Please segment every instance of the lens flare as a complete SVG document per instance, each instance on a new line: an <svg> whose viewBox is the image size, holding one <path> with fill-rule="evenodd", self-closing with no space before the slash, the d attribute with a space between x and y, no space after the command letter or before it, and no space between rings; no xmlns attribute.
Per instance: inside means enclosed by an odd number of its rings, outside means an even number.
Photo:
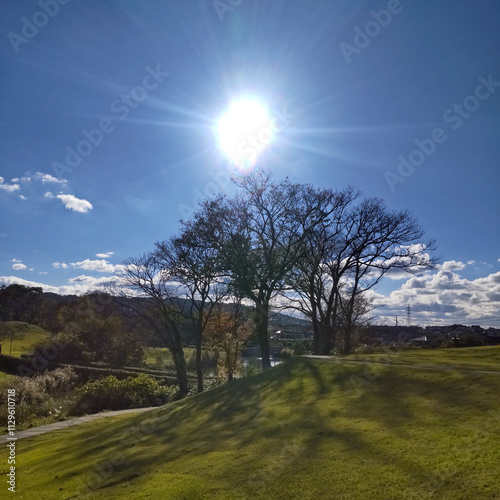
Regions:
<svg viewBox="0 0 500 500"><path fill-rule="evenodd" d="M234 166L243 172L248 172L254 167L260 154L270 143L274 137L275 133L273 122L264 106L255 100L241 100L233 103L225 114L220 118L217 128L217 132L220 149L230 162Z"/></svg>

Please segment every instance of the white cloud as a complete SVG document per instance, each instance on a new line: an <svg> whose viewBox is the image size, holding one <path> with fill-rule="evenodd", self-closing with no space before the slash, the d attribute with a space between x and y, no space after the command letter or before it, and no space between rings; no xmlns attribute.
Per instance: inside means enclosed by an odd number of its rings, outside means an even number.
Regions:
<svg viewBox="0 0 500 500"><path fill-rule="evenodd" d="M26 280L13 276L0 276L0 284L3 284L7 286L11 284L19 284L31 287L41 287L46 292L56 293L62 295L81 295L101 288L105 283L112 282L119 286L120 286L120 281L117 277L99 278L94 278L83 275L69 280L70 285L56 286L52 286L37 282ZM133 290L127 290L127 293L134 294Z"/></svg>
<svg viewBox="0 0 500 500"><path fill-rule="evenodd" d="M101 277L99 278L86 275L81 275L76 277L75 277L68 280L68 283L73 284L80 284L89 286L95 288L102 286L110 282L114 282L118 279L114 277Z"/></svg>
<svg viewBox="0 0 500 500"><path fill-rule="evenodd" d="M450 260L451 261L446 261L441 265L437 264L437 268L443 271L450 271L461 270L465 268L466 266L467 265L460 261Z"/></svg>
<svg viewBox="0 0 500 500"><path fill-rule="evenodd" d="M5 181L3 177L0 176L0 189L5 191L8 192L12 192L16 191L20 189L20 185L18 184L5 184L4 181Z"/></svg>
<svg viewBox="0 0 500 500"><path fill-rule="evenodd" d="M88 200L80 199L70 194L60 194L55 197L61 200L67 209L82 213L86 213L94 208Z"/></svg>
<svg viewBox="0 0 500 500"><path fill-rule="evenodd" d="M96 257L103 258L101 259L106 259L113 255L115 253L113 252L109 252L105 253L100 253L96 254Z"/></svg>
<svg viewBox="0 0 500 500"><path fill-rule="evenodd" d="M27 198L23 195L19 195L19 198L23 200L27 200Z"/></svg>
<svg viewBox="0 0 500 500"><path fill-rule="evenodd" d="M97 260L84 259L86 260L78 262L70 263L71 267L81 269L105 273L113 273L116 271L123 270L124 266L122 265L114 265L103 259Z"/></svg>
<svg viewBox="0 0 500 500"><path fill-rule="evenodd" d="M12 264L12 269L15 270L23 270L27 269L27 266L21 263L16 263Z"/></svg>
<svg viewBox="0 0 500 500"><path fill-rule="evenodd" d="M61 200L67 209L82 213L86 213L94 208L88 200L80 199L73 195L61 193L55 196L55 197ZM44 197L50 199L54 198L54 196L51 192L46 192Z"/></svg>
<svg viewBox="0 0 500 500"><path fill-rule="evenodd" d="M34 177L36 180L40 180L43 184L48 183L63 184L67 184L67 180L65 179L59 179L49 174L45 174L40 172L36 172Z"/></svg>
<svg viewBox="0 0 500 500"><path fill-rule="evenodd" d="M57 269L61 268L63 269L67 269L69 266L65 263L54 262L53 264L52 262L52 266Z"/></svg>
<svg viewBox="0 0 500 500"><path fill-rule="evenodd" d="M449 324L456 323L489 325L488 318L498 317L498 311L500 307L500 272L489 275L483 278L468 280L449 270L439 270L436 274L419 277L413 277L408 280L398 289L394 291L387 296L374 292L372 296L380 318L393 325L395 316L403 317L406 313L406 305L411 304L412 324Z"/></svg>
<svg viewBox="0 0 500 500"><path fill-rule="evenodd" d="M76 269L82 269L88 271L92 271L96 272L113 274L117 271L122 271L125 266L119 264L115 265L110 263L106 260L102 259L96 260L98 259L86 259L80 262L64 263L56 262L52 263L52 267L59 269L59 268L66 269L70 267Z"/></svg>
<svg viewBox="0 0 500 500"><path fill-rule="evenodd" d="M39 272L39 274L46 275L49 273L47 272Z"/></svg>

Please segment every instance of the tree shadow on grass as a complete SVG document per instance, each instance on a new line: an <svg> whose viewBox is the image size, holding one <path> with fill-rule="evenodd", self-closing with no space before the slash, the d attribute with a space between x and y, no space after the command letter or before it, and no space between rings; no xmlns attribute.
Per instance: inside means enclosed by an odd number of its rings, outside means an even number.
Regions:
<svg viewBox="0 0 500 500"><path fill-rule="evenodd" d="M291 470L306 457L315 457L329 443L342 454L355 461L367 457L382 469L394 460L394 455L378 444L361 426L357 428L355 422L370 419L402 439L406 438L408 422L417 419L415 397L429 400L433 410L446 420L456 416L457 405L476 405L478 411L484 411L488 405L472 390L461 388L465 380L456 377L455 390L444 390L447 384L439 379L388 366L382 366L377 375L363 378L363 365L335 365L328 362L302 358L290 361L255 377L236 381L223 387L112 424L80 430L75 437L78 441L75 448L64 453L57 466L64 472L64 460L74 459L83 464L82 469L89 470L97 463L108 460L112 450L123 455L123 463L112 467L109 477L105 477L101 486L130 477L132 473L142 475L153 466L168 467L173 471L184 472L185 463L192 456L203 461L213 453L225 453L232 457L238 455L240 460L217 463L217 468L224 470L220 477L235 478L246 470L258 477L259 471L275 470L269 465L289 442L299 443L282 460L281 473L268 472L264 483L275 481L285 470ZM431 472L411 456L398 455L397 467L409 478L427 478ZM326 413L325 405L332 405L331 413ZM143 427L150 431L132 432ZM352 421L353 425L346 425L344 420ZM247 482L241 488L251 488ZM360 386L358 378L366 381ZM343 399L344 405L335 404Z"/></svg>

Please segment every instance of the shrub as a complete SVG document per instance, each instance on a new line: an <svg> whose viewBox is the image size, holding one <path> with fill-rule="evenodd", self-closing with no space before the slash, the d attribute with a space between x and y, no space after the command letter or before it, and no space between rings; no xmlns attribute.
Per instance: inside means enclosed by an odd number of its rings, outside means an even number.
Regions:
<svg viewBox="0 0 500 500"><path fill-rule="evenodd" d="M48 372L41 373L30 378L26 377L14 377L0 382L0 406L7 408L7 389L14 389L16 392L16 424L23 426L28 423L37 418L47 417L62 414L62 408L58 401L62 392L67 392L74 388L77 377L70 368L64 368ZM3 412L0 416L0 423L7 426L7 412Z"/></svg>
<svg viewBox="0 0 500 500"><path fill-rule="evenodd" d="M282 358L287 359L291 358L295 353L293 349L289 348L285 348L281 350L281 354L280 354Z"/></svg>
<svg viewBox="0 0 500 500"><path fill-rule="evenodd" d="M244 378L252 376L260 373L262 370L258 367L252 364L245 364L247 365L242 365L238 373L239 378Z"/></svg>
<svg viewBox="0 0 500 500"><path fill-rule="evenodd" d="M357 354L372 354L376 351L375 350L372 346L367 345L363 345L359 347L355 350L356 355Z"/></svg>
<svg viewBox="0 0 500 500"><path fill-rule="evenodd" d="M312 340L303 339L302 340L298 340L293 343L293 351L294 355L301 356L299 355L310 354L312 351Z"/></svg>
<svg viewBox="0 0 500 500"><path fill-rule="evenodd" d="M109 376L99 380L89 382L77 390L78 395L73 407L73 413L79 415L87 413L94 413L105 410L116 410L152 406L158 406L166 403L172 400L176 394L176 390L174 386L163 386L158 383L156 379L146 374L140 374L136 377L119 380L114 376Z"/></svg>

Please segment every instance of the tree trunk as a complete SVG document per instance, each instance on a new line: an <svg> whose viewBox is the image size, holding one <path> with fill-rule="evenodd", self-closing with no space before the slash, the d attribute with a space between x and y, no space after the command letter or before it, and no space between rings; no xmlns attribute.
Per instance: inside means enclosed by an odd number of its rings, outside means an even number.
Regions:
<svg viewBox="0 0 500 500"><path fill-rule="evenodd" d="M320 355L322 350L321 349L321 335L320 326L318 320L313 316L312 320L313 328L313 354L318 355Z"/></svg>
<svg viewBox="0 0 500 500"><path fill-rule="evenodd" d="M203 381L202 358L202 326L200 321L197 328L196 343L196 365L197 383L198 393L203 392L204 388Z"/></svg>
<svg viewBox="0 0 500 500"><path fill-rule="evenodd" d="M228 382L231 382L233 379L233 363L231 350L231 346L229 346L229 348L226 353L226 368L227 372Z"/></svg>
<svg viewBox="0 0 500 500"><path fill-rule="evenodd" d="M320 332L320 354L323 355L328 355L330 352L331 347L330 342L330 328L329 324L325 323L321 325Z"/></svg>
<svg viewBox="0 0 500 500"><path fill-rule="evenodd" d="M269 304L265 301L256 303L255 318L255 323L261 351L262 363L262 369L265 370L271 368L270 359L270 351L268 334Z"/></svg>
<svg viewBox="0 0 500 500"><path fill-rule="evenodd" d="M170 348L175 366L176 370L177 382L179 389L180 397L185 396L189 393L188 379L187 375L185 358L183 349L182 344L179 339L179 341L175 341L171 344Z"/></svg>

